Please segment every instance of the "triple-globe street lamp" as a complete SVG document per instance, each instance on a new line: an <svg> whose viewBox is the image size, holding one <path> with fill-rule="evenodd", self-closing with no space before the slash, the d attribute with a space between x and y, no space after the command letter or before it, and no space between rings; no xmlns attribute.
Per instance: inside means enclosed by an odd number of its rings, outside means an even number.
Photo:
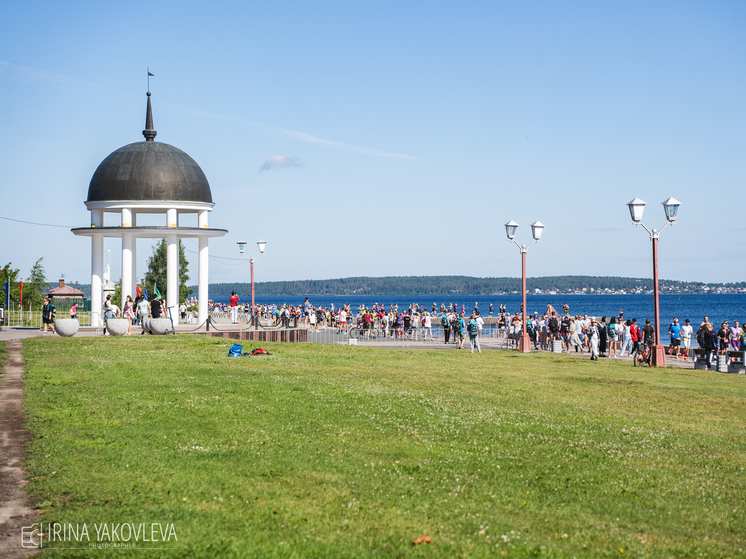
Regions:
<svg viewBox="0 0 746 559"><path fill-rule="evenodd" d="M256 331L257 328L255 298L254 269L255 258L264 253L266 245L266 241L260 239L257 243L259 252L256 256L250 257L251 273L251 309L252 323ZM246 241L240 240L237 244L241 255L244 255L246 245Z"/></svg>
<svg viewBox="0 0 746 559"><path fill-rule="evenodd" d="M545 226L540 221L536 221L531 225L533 240L529 245L520 245L514 240L519 224L512 220L505 224L506 234L509 242L512 241L520 249L522 257L522 333L519 339L518 350L523 353L529 353L531 350L531 342L527 330L527 311L526 288L526 254L527 250L534 242L538 242L542 235Z"/></svg>
<svg viewBox="0 0 746 559"><path fill-rule="evenodd" d="M631 218L635 225L641 225L648 233L652 242L653 274L654 306L655 336L654 344L651 349L651 366L666 367L665 350L661 344L660 331L660 322L658 276L658 241L660 233L669 224L674 225L677 217L679 207L681 203L673 197L662 202L667 223L659 229L649 229L641 222L646 202L638 198L634 198L627 205L629 209Z"/></svg>

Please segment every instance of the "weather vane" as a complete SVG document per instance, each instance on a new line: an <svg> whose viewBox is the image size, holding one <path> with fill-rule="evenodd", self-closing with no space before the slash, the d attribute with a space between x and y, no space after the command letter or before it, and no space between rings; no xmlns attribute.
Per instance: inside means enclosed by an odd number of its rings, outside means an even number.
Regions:
<svg viewBox="0 0 746 559"><path fill-rule="evenodd" d="M147 68L147 77L148 75L147 82L148 88L148 93L150 93L149 80L150 77L154 77L154 73L153 75L149 70L149 68Z"/></svg>

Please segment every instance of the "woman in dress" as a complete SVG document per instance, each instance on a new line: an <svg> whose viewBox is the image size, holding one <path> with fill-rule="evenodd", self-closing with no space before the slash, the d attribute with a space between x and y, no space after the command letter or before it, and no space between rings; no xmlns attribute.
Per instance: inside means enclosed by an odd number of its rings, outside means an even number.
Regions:
<svg viewBox="0 0 746 559"><path fill-rule="evenodd" d="M131 335L131 327L132 323L135 318L135 305L132 298L129 294L124 305L123 316L128 319L128 332L124 335Z"/></svg>

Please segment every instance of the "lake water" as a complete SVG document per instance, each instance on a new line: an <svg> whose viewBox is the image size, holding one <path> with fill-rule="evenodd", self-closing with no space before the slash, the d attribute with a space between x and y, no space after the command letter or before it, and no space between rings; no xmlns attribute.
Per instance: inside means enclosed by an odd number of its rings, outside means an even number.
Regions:
<svg viewBox="0 0 746 559"><path fill-rule="evenodd" d="M736 320L742 323L746 320L746 294L729 294L725 295L660 295L661 336L663 343L668 343L667 329L673 318L678 317L681 324L688 318L696 331L705 315L717 326L726 319L732 324ZM584 314L597 317L617 315L622 308L626 319L636 318L642 326L646 318L653 320L653 295L543 295L527 296L527 309L529 313L537 312L542 315L550 303L561 315L563 303L569 305L571 315ZM438 309L442 303L450 306L456 303L460 311L463 304L468 314L477 302L478 308L483 317L489 315L489 304L493 303L494 315L498 314L499 304L505 304L510 313L520 310L521 295L481 296L452 295L448 296L418 296L312 296L308 298L314 306L329 307L333 304L337 308L348 303L356 313L359 305L372 306L376 303L385 305L388 310L389 304L398 304L400 311L415 302L430 310L434 301ZM278 297L264 297L256 295L256 304L299 305L305 300L304 296ZM249 295L239 294L243 303L251 300ZM228 297L216 297L215 301L228 303Z"/></svg>

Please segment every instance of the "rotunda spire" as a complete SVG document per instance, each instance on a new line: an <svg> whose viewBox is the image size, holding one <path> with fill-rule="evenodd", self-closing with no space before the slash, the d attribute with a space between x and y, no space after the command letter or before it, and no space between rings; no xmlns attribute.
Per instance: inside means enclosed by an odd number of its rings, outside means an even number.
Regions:
<svg viewBox="0 0 746 559"><path fill-rule="evenodd" d="M150 95L152 94L148 90L147 95L146 125L146 129L142 132L146 140L152 142L157 134L156 130L154 129L152 111Z"/></svg>

